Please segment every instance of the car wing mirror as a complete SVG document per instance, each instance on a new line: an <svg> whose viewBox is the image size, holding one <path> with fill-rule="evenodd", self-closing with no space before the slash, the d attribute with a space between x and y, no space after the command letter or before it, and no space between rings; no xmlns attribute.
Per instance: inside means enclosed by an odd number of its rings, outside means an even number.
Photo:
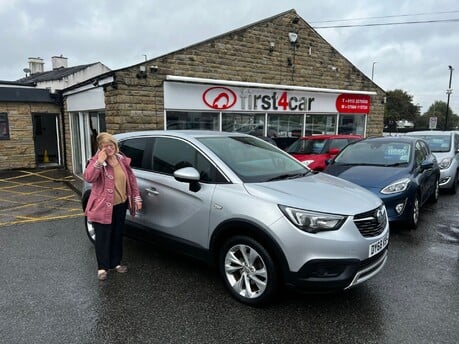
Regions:
<svg viewBox="0 0 459 344"><path fill-rule="evenodd" d="M433 168L433 162L431 161L423 161L421 165L421 169L422 171L427 170Z"/></svg>
<svg viewBox="0 0 459 344"><path fill-rule="evenodd" d="M174 177L177 181L182 182L189 183L189 187L190 191L195 192L199 191L201 187L199 183L200 177L200 173L193 167L186 167L179 169L174 172Z"/></svg>
<svg viewBox="0 0 459 344"><path fill-rule="evenodd" d="M337 155L340 151L340 149L338 148L332 148L329 150L329 154L332 155Z"/></svg>

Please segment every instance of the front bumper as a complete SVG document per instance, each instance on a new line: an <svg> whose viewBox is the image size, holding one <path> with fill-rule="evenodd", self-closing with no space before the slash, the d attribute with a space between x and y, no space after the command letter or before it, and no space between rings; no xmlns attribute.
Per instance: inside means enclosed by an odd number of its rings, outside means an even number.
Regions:
<svg viewBox="0 0 459 344"><path fill-rule="evenodd" d="M347 289L357 285L376 275L383 267L387 260L388 253L386 248L374 256L362 261L356 260L324 259L311 261L307 263L297 272L291 272L286 276L287 283L303 290L310 291L327 291Z"/></svg>

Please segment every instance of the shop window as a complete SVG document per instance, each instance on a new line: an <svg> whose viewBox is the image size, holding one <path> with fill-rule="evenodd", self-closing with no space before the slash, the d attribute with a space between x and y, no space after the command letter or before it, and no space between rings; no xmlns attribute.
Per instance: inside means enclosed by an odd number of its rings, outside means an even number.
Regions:
<svg viewBox="0 0 459 344"><path fill-rule="evenodd" d="M329 134L336 134L336 115L328 115L308 114L306 116L305 135L308 136L312 135Z"/></svg>
<svg viewBox="0 0 459 344"><path fill-rule="evenodd" d="M222 113L222 131L229 132L239 132L249 134L256 136L265 136L265 115L263 114L232 113ZM274 130L268 128L267 136L271 137L276 135Z"/></svg>
<svg viewBox="0 0 459 344"><path fill-rule="evenodd" d="M166 111L166 126L167 130L186 130L190 129L199 130L210 130L219 131L219 112L188 112Z"/></svg>
<svg viewBox="0 0 459 344"><path fill-rule="evenodd" d="M365 129L365 115L340 115L339 121L338 134L351 134L364 135Z"/></svg>
<svg viewBox="0 0 459 344"><path fill-rule="evenodd" d="M0 113L0 140L9 140L10 138L9 125L8 118L8 114L6 113Z"/></svg>
<svg viewBox="0 0 459 344"><path fill-rule="evenodd" d="M303 130L304 119L304 115L291 115L283 114L279 115L275 114L268 114L268 127L271 131L275 131L275 137L298 137L302 136ZM267 136L274 137L269 135Z"/></svg>

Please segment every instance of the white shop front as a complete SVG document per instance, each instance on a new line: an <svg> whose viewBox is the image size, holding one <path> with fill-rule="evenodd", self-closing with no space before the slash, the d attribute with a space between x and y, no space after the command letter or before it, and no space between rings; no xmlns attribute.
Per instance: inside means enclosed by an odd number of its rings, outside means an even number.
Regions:
<svg viewBox="0 0 459 344"><path fill-rule="evenodd" d="M175 76L167 76L164 85L164 117L165 129L197 129L244 132L259 136L276 137L296 137L305 135L324 134L357 134L365 136L367 119L371 108L371 97L377 94L373 92L313 88L307 87L256 83L194 78Z"/></svg>

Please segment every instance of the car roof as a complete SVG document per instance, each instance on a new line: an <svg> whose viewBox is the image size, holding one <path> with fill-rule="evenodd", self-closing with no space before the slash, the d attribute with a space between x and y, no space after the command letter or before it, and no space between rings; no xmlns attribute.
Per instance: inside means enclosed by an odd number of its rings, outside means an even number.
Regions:
<svg viewBox="0 0 459 344"><path fill-rule="evenodd" d="M118 140L120 140L132 137L147 136L157 135L164 136L171 136L185 138L212 137L236 137L234 136L243 137L254 137L254 136L242 133L232 132L223 132L208 130L150 130L146 131L136 131L121 133L114 135Z"/></svg>
<svg viewBox="0 0 459 344"><path fill-rule="evenodd" d="M412 136L380 136L376 137L369 137L361 141L365 141L386 142L393 142L412 143L421 140L421 141L425 141L420 138L419 138Z"/></svg>
<svg viewBox="0 0 459 344"><path fill-rule="evenodd" d="M360 139L363 137L359 135L349 134L322 134L320 135L314 135L304 136L299 139L304 140L315 140L326 139L345 138L351 138Z"/></svg>
<svg viewBox="0 0 459 344"><path fill-rule="evenodd" d="M406 135L449 135L455 132L453 131L438 131L428 130L425 130L421 131L417 131L407 132Z"/></svg>

